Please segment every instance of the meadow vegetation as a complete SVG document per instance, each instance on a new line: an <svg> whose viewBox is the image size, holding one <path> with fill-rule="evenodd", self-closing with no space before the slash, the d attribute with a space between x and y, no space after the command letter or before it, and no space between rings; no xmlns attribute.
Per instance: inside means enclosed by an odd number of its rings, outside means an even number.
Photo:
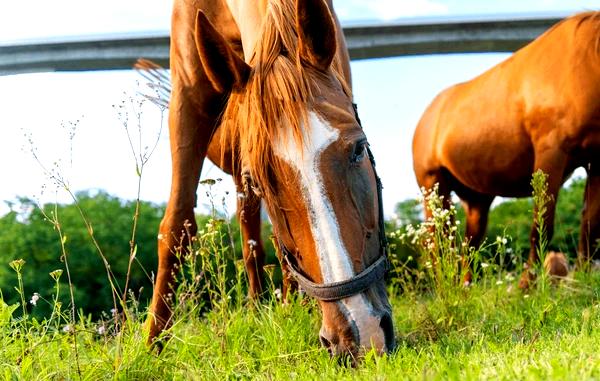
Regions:
<svg viewBox="0 0 600 381"><path fill-rule="evenodd" d="M600 379L600 333L600 273L575 272L556 285L538 269L539 278L528 292L519 291L516 283L529 247L533 199L506 201L491 211L487 240L478 248L471 248L462 236L464 221L459 205L445 212L435 191L424 195L424 200L408 200L398 204L395 217L386 222L392 267L387 277L398 345L390 355L379 356L369 351L355 369L344 365L321 348L318 339L320 315L316 301L295 293L285 304L281 298L281 278L270 236L270 226L265 222L263 242L267 243L267 292L259 302L246 298L247 282L241 259L242 240L237 222L226 213L221 195L214 193L215 180L204 181L199 192L211 204L211 212L197 217L199 232L184 255L180 253L179 284L172 296L174 324L160 339L161 353L146 345L145 328L156 262L157 230L165 207L140 200L141 178L158 139L144 140L141 127L142 103L132 99L114 107L127 133L138 178L138 199L127 202L103 192L72 193L64 176L55 168L46 169L33 146L31 152L53 184L71 195L71 204L44 204L25 198L11 205L11 211L0 218L0 378L7 380L57 379L181 380L230 379L368 379L525 379ZM545 246L567 253L574 263L584 183L580 178L562 190L558 201L555 238ZM462 283L464 257L473 268L473 282L467 286ZM166 101L158 94L145 97L165 112ZM430 221L422 221L423 201L436 212Z"/></svg>
<svg viewBox="0 0 600 381"><path fill-rule="evenodd" d="M146 346L144 328L155 260L156 229L163 207L141 202L135 247L135 262L129 267L132 214L137 207L103 193L77 195L79 206L93 223L94 235L110 266L112 281L108 282L104 267L78 211L71 205L47 205L37 208L24 199L25 212L12 212L0 219L0 290L0 375L5 379L143 379L422 379L592 379L600 377L600 332L600 274L576 272L556 286L540 272L534 287L526 293L515 287L528 243L521 236L519 222L506 222L513 211L529 226L532 206L530 201L513 201L498 205L492 213L491 236L480 248L470 248L463 238L458 207L445 212L435 192L425 194L425 201L436 211L431 221L420 221L419 202L399 204L397 219L388 221L393 269L388 276L398 346L391 354L380 357L368 352L357 368L343 366L317 343L320 318L317 303L301 295L294 295L285 305L280 298L280 282L274 265L267 266L268 293L260 303L246 299L246 282L238 249L242 244L236 224L214 207L211 215L199 218L200 231L188 253L181 260L179 286L173 296L175 324L161 339L163 349L160 355ZM475 273L472 285L462 285L462 256L467 254ZM561 234L560 221L555 246L569 248L577 229ZM560 195L565 201L582 189L579 179ZM120 296L127 281L129 289L124 300L117 298L115 309L112 288ZM50 220L54 215L61 221L60 229Z"/></svg>

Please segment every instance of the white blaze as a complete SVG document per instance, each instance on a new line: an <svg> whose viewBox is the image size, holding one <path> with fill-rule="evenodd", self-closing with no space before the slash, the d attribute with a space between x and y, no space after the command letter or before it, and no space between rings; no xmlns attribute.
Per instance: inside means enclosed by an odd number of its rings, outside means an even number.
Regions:
<svg viewBox="0 0 600 381"><path fill-rule="evenodd" d="M298 147L292 133L284 134L275 149L275 154L292 166L299 172L302 192L306 202L309 214L311 230L315 244L324 283L343 281L351 278L355 275L348 251L344 247L337 219L322 180L323 176L319 169L321 155L325 149L335 142L339 136L339 131L333 128L314 113L309 112L309 127L304 126L304 147ZM360 294L342 300L349 314L348 318L354 321L359 331L361 345L370 347L370 338L380 333L379 322L371 313L373 308L364 295Z"/></svg>

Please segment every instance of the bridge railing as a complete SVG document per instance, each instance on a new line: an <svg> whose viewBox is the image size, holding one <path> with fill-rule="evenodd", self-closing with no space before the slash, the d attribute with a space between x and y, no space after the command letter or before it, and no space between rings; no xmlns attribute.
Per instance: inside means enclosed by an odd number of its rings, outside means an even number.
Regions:
<svg viewBox="0 0 600 381"><path fill-rule="evenodd" d="M566 15L552 14L554 15L533 15L478 18L446 19L417 19L387 23L345 25L344 30L350 54L352 60L411 55L480 52L508 52L516 50L535 38ZM168 32L155 32L118 35L107 35L74 37L41 41L0 42L0 75L30 72L129 69L138 58L142 57L156 62L163 66L168 67L170 41Z"/></svg>

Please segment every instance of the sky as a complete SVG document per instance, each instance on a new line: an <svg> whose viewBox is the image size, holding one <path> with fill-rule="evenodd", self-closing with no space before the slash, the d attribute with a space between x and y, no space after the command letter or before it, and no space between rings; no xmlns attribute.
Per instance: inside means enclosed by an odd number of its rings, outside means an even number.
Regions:
<svg viewBox="0 0 600 381"><path fill-rule="evenodd" d="M45 175L43 168L59 173L73 191L102 189L125 199L133 199L137 193L136 161L133 157L131 146L137 153L157 147L143 169L141 198L159 203L167 202L170 185L170 161L166 115L150 104L143 105L139 130L135 110L128 106L129 114L127 125L134 145L130 145L123 117L118 111L121 104L130 105L140 99L138 92L146 92L140 76L131 70L77 73L43 73L0 76L0 126L2 133L0 140L0 215L10 210L8 202L20 196L32 197L43 202L68 202L68 195L59 191ZM412 170L411 145L412 133L422 112L439 91L455 83L470 79L506 58L508 54L487 54L435 55L356 61L352 62L354 95L384 183L384 208L387 216L392 215L396 202L417 196L419 192ZM101 6L80 0L22 0L0 2L0 41L53 38L63 36L169 30L171 0L105 0ZM559 12L568 13L599 8L597 0L485 0L334 0L334 6L343 23L356 23L370 21L388 22L396 19L416 17L442 17ZM213 191L217 199L225 196L228 211L233 214L235 202L232 182L215 167L206 163L201 178L224 178ZM201 209L206 207L205 188L199 191Z"/></svg>

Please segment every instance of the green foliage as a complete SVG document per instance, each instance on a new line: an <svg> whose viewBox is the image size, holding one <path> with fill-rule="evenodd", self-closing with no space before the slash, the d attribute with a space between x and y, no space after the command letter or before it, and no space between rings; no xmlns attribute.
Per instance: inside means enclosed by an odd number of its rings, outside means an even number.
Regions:
<svg viewBox="0 0 600 381"><path fill-rule="evenodd" d="M510 253L520 260L528 256L530 245L530 234L533 223L533 198L506 199L492 208L489 217L486 242L490 244L494 243L498 237L507 237L511 244ZM553 238L548 244L548 248L566 253L572 259L576 258L583 200L586 178L575 178L566 186L561 189L556 208L554 232ZM423 218L422 203L417 200L412 199L396 204L396 219L388 223L388 231L393 231L404 226L421 222ZM393 255L404 260L409 257L416 255L415 251L398 241L396 236L391 236L390 240L394 246L392 251ZM464 223L464 212L460 206L456 205L456 219ZM483 257L494 255L484 250Z"/></svg>
<svg viewBox="0 0 600 381"><path fill-rule="evenodd" d="M422 221L423 209L422 204L423 203L416 199L407 199L396 204L395 210L396 218L396 223L400 225L416 224Z"/></svg>
<svg viewBox="0 0 600 381"><path fill-rule="evenodd" d="M44 205L41 211L32 200L21 199L22 214L14 211L0 218L0 287L5 299L9 304L21 300L11 285L16 284L17 274L7 264L16 259L22 259L26 262L22 267L24 296L27 302L36 291L42 299L35 308L29 303L26 307L37 316L48 316L53 307L45 301L51 300L54 282L50 273L58 269L65 269L61 249L61 241L52 225L44 216L56 214L62 229L74 290L76 307L97 317L103 311L109 311L113 306L111 293L103 263L90 239L78 210L73 204L61 205ZM95 236L108 260L120 288L124 286L129 256L129 243L135 206L133 202L126 202L102 192L93 195L89 193L77 193L80 206L91 223ZM152 284L149 274L156 269L157 231L163 207L142 201L137 234L137 252L131 275L130 288L137 298L145 301L151 296ZM64 275L61 279L61 298L67 301L68 285Z"/></svg>
<svg viewBox="0 0 600 381"><path fill-rule="evenodd" d="M462 283L461 255L466 250L459 232L457 209L443 212L439 198L426 197L434 211L432 220L417 226L415 219L420 204L410 203L399 209L415 227L392 232L392 240L418 255L418 260L403 260L393 251L398 267L389 293L399 345L392 354L380 357L369 351L356 369L342 366L317 343L320 320L317 303L296 295L285 305L277 299L274 282L266 287L270 297L258 303L245 299L245 279L240 260L238 226L216 215L199 218L199 233L181 266L181 283L173 296L174 324L164 337L162 354L158 355L147 349L143 326L146 316L144 293L130 295L126 322L113 315L90 316L90 311L104 311L112 307L106 274L77 211L72 205L44 206L46 214L56 213L66 238L62 243L52 225L25 199L26 214L13 212L0 219L0 257L7 264L0 267L0 377L7 379L278 379L366 379L472 379L575 380L600 378L600 355L596 349L600 343L600 276L596 273L576 273L555 287L543 276L527 295L517 290L514 274L505 270L503 258L519 241L495 239L481 249L470 249L475 282L466 288ZM134 205L101 193L96 195L77 195L121 288L127 265ZM155 260L156 233L162 209L144 202L139 223L137 258ZM73 317L65 312L67 283L59 259L63 242L66 246L78 304L85 312ZM35 292L40 293L36 308L27 305L25 313L20 312ZM528 235L533 215L530 210L513 210L525 215ZM492 254L499 265L481 260L484 250ZM44 320L35 316L45 303L47 307ZM132 276L132 289L139 284ZM154 270L154 262L143 266ZM83 262L92 260L97 261L94 266Z"/></svg>
<svg viewBox="0 0 600 381"><path fill-rule="evenodd" d="M579 178L572 181L560 191L556 208L554 233L553 238L548 244L549 248L564 252L572 259L576 257L583 200L583 194L585 187L585 178ZM511 237L513 247L520 256L524 256L528 254L530 246L529 237L533 222L533 199L521 199L509 200L501 203L492 209L490 214L488 232L488 239L492 240L497 236L507 235Z"/></svg>
<svg viewBox="0 0 600 381"><path fill-rule="evenodd" d="M57 325L56 316L40 322L33 319L15 319L17 305L9 306L0 299L0 375L5 379L87 379L176 380L237 379L360 380L387 379L484 380L488 379L559 380L597 379L600 375L600 355L596 349L600 343L600 275L580 273L556 287L536 288L526 295L516 290L514 278L499 268L481 272L480 279L469 287L452 286L442 292L428 292L415 288L390 295L399 345L391 355L380 356L368 351L356 369L342 366L318 344L319 319L316 302L295 295L286 305L276 299L273 287L267 290L273 297L258 304L236 296L234 290L244 283L239 266L232 270L238 275L231 284L221 284L218 265L233 259L227 236L221 234L229 228L226 221L213 219L204 225L195 247L201 258L203 249L216 255L215 263L204 262L198 257L196 276L186 278L193 280L204 271L214 282L209 293L210 309L198 314L198 300L190 297L198 284L182 283L175 296L174 325L167 333L162 353L158 356L146 346L142 327L146 314L133 308L126 323L114 325L115 321L97 321L81 316L74 322L63 316ZM437 243L445 250L452 247L453 241L440 236ZM425 280L431 288L437 280L430 276ZM447 220L447 215L439 214L439 222ZM426 272L428 267L421 265L416 270Z"/></svg>
<svg viewBox="0 0 600 381"><path fill-rule="evenodd" d="M48 317L52 310L51 299L54 281L50 273L56 270L65 270L60 238L56 230L46 216L56 216L62 232L72 278L76 308L97 318L114 307L104 265L90 237L77 207L72 204L58 205L48 204L39 209L32 200L21 198L19 208L21 212L13 211L0 218L0 289L8 303L20 302L20 308L24 313L30 313L38 317ZM94 235L114 274L120 297L125 283L130 251L130 243L135 207L135 201L125 201L104 192L93 194L84 192L76 195L80 207L91 224ZM138 301L146 305L151 297L152 289L152 275L157 269L157 240L158 226L164 212L163 206L141 201L135 244L135 258L130 276L129 288ZM235 248L223 274L230 285L235 279L234 261L242 258L241 248L243 244L237 220L225 221L219 216L198 215L197 219L200 241L205 234L207 225L216 224L220 240ZM265 222L262 231L262 237L266 247L266 264L278 263L270 238L271 226ZM23 278L23 295L19 294L17 274L8 264L15 259L23 260L20 270ZM60 300L69 301L67 277L62 275ZM34 293L38 293L41 300L34 307L29 301ZM276 270L271 280L277 284L281 283L281 272ZM214 247L205 258L215 265ZM203 240L203 247L209 247Z"/></svg>

